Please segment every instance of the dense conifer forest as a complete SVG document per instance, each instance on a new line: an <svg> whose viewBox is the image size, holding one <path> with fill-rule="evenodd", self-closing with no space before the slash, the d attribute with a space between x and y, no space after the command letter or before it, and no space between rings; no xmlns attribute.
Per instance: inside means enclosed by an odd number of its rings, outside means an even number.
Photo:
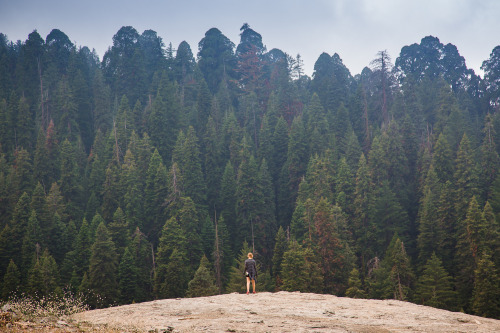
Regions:
<svg viewBox="0 0 500 333"><path fill-rule="evenodd" d="M304 74L302 59L275 48L267 49L260 34L244 23L237 46L215 27L207 31L195 50L185 41L176 46L168 45L152 29L141 33L126 25L113 36L113 44L101 58L87 47L76 46L64 32L54 29L44 38L35 30L23 41L12 42L0 33L0 296L5 300L16 289L39 297L71 291L93 295L88 301L96 307L166 298L199 296L242 291L245 286L242 264L248 252L254 252L259 267L257 290L315 292L362 298L397 299L500 319L500 78L500 45L482 64L483 78L469 69L456 47L429 35L417 43L403 47L394 62L385 51L380 51L361 73L353 76L338 54L319 54L311 77Z"/></svg>

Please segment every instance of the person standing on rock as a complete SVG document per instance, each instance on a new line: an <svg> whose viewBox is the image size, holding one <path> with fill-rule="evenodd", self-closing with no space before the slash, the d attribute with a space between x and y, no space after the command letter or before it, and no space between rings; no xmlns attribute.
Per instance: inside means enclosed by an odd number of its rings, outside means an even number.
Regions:
<svg viewBox="0 0 500 333"><path fill-rule="evenodd" d="M249 294L250 288L250 282L252 282L253 290L254 295L256 293L255 289L255 285L257 276L257 271L256 262L253 258L253 254L252 253L248 253L248 259L245 260L245 272L247 283L247 295Z"/></svg>

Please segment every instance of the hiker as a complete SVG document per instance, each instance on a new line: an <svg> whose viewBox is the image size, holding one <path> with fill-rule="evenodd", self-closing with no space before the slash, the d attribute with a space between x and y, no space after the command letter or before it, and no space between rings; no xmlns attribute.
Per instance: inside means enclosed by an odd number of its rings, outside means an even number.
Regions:
<svg viewBox="0 0 500 333"><path fill-rule="evenodd" d="M252 282L253 290L254 295L256 293L255 288L257 273L256 263L254 259L253 260L253 255L252 253L248 253L248 259L245 260L245 272L247 283L247 295L249 294L250 286L250 281Z"/></svg>

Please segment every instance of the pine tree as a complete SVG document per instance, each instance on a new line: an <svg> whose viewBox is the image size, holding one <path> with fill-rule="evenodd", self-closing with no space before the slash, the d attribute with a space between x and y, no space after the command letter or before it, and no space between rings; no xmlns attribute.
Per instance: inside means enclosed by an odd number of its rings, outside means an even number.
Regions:
<svg viewBox="0 0 500 333"><path fill-rule="evenodd" d="M417 282L414 299L418 303L429 306L451 310L454 310L456 302L456 294L453 288L452 278L449 275L444 268L441 261L433 251L431 256L427 261L421 274Z"/></svg>
<svg viewBox="0 0 500 333"><path fill-rule="evenodd" d="M276 218L275 199L274 188L265 158L261 163L259 170L258 181L258 185L262 194L262 205L259 214L259 219L256 225L256 237L260 246L258 249L264 263L270 263L272 255L271 250L274 244L274 240L271 235L275 235L277 227Z"/></svg>
<svg viewBox="0 0 500 333"><path fill-rule="evenodd" d="M356 252L360 258L362 270L364 268L368 260L373 257L373 250L369 244L373 244L374 239L374 227L368 217L368 209L370 204L372 183L365 157L362 152L359 162L356 178L356 184L354 194L353 226L352 231L353 237L357 246Z"/></svg>
<svg viewBox="0 0 500 333"><path fill-rule="evenodd" d="M83 275L89 268L89 262L92 252L91 254L92 239L89 226L86 220L84 219L81 225L73 245L73 250L67 254L66 260L70 260L71 265L68 270L70 275L73 270L75 270L77 278L80 279ZM80 284L81 280L77 280L78 283L74 285L75 287Z"/></svg>
<svg viewBox="0 0 500 333"><path fill-rule="evenodd" d="M390 243L394 233L402 234L405 238L408 234L408 229L409 221L407 213L399 203L395 194L390 188L388 181L383 181L375 190L373 202L370 203L368 211L368 217L370 221L373 221L375 228L375 244L371 246L375 251L375 253L381 253Z"/></svg>
<svg viewBox="0 0 500 333"><path fill-rule="evenodd" d="M95 240L95 237L98 226L102 223L106 224L106 223L103 217L98 213L96 213L92 219L90 225L88 226L89 228L88 232L89 232L90 241L92 244Z"/></svg>
<svg viewBox="0 0 500 333"><path fill-rule="evenodd" d="M500 319L500 281L498 272L489 254L483 253L478 262L477 267L474 273L475 276L474 281L474 288L472 298L472 309L476 315Z"/></svg>
<svg viewBox="0 0 500 333"><path fill-rule="evenodd" d="M120 181L120 167L116 159L117 158L113 158L106 169L105 174L105 180L103 184L102 193L102 204L100 208L100 211L104 219L108 221L112 219L114 213L120 204L120 200L123 194Z"/></svg>
<svg viewBox="0 0 500 333"><path fill-rule="evenodd" d="M311 235L309 226L311 225L306 220L305 216L306 212L306 207L302 201L298 200L294 210L290 224L290 233L292 237L300 244L301 244Z"/></svg>
<svg viewBox="0 0 500 333"><path fill-rule="evenodd" d="M138 285L137 272L137 268L135 264L134 258L129 249L128 246L125 250L120 262L118 270L118 285L120 297L120 302L123 304L127 304L133 302L135 299L136 293L136 289Z"/></svg>
<svg viewBox="0 0 500 333"><path fill-rule="evenodd" d="M162 73L161 79L156 96L154 100L148 121L148 132L151 137L151 142L158 149L160 154L165 160L170 158L179 130L179 125L180 107L178 99L175 93L175 87L173 83L169 81L166 73Z"/></svg>
<svg viewBox="0 0 500 333"><path fill-rule="evenodd" d="M200 76L198 83L198 89L196 103L194 109L196 113L192 120L193 122L189 125L193 126L198 134L201 134L207 123L210 114L212 97L207 84L204 79Z"/></svg>
<svg viewBox="0 0 500 333"><path fill-rule="evenodd" d="M188 284L188 288L186 294L187 297L198 297L211 296L217 294L217 288L215 284L215 280L212 272L210 268L210 264L206 256L202 256L199 267L195 273L193 278Z"/></svg>
<svg viewBox="0 0 500 333"><path fill-rule="evenodd" d="M1 294L2 299L7 299L12 293L16 292L21 285L21 275L19 270L17 266L12 259L10 261L6 273L3 277L3 282Z"/></svg>
<svg viewBox="0 0 500 333"><path fill-rule="evenodd" d="M413 284L414 277L410 263L410 258L407 256L404 244L399 238L395 233L388 247L384 258L380 263L379 267L373 271L370 283L370 296L383 299L390 298L401 300L406 300L411 298L411 288Z"/></svg>
<svg viewBox="0 0 500 333"><path fill-rule="evenodd" d="M347 139L345 156L346 160L351 170L357 170L359 161L362 151L358 138L355 132L353 130L349 132Z"/></svg>
<svg viewBox="0 0 500 333"><path fill-rule="evenodd" d="M189 265L188 271L191 275L196 269L198 264L198 260L203 254L203 241L201 238L201 224L198 217L199 215L196 209L195 204L189 197L181 197L180 200L179 209L176 214L176 217L180 227L186 238L186 252L185 257L188 261ZM209 242L211 246L214 242Z"/></svg>
<svg viewBox="0 0 500 333"><path fill-rule="evenodd" d="M272 138L272 145L273 149L272 154L272 159L269 160L269 167L273 178L274 184L276 184L283 166L285 164L287 157L289 136L288 133L288 127L286 122L282 116L277 121L274 130Z"/></svg>
<svg viewBox="0 0 500 333"><path fill-rule="evenodd" d="M14 153L15 158L10 170L9 174L7 178L8 189L9 199L9 203L10 207L15 207L18 201L24 192L31 193L33 184L32 172L32 165L29 154L27 150L20 148L22 149L16 149Z"/></svg>
<svg viewBox="0 0 500 333"><path fill-rule="evenodd" d="M178 250L174 248L168 260L168 263L164 270L164 281L156 286L156 295L160 298L171 298L184 297L187 288L189 276L186 267L187 264L186 253Z"/></svg>
<svg viewBox="0 0 500 333"><path fill-rule="evenodd" d="M496 219L489 201L487 201L484 207L483 212L483 216L485 224L483 228L480 230L481 234L480 237L482 245L482 251L487 251L492 254L492 259L494 262L496 267L500 267L500 225Z"/></svg>
<svg viewBox="0 0 500 333"><path fill-rule="evenodd" d="M389 247L387 255L391 263L390 279L393 287L393 298L401 300L408 299L411 288L414 278L410 263L410 259L406 253L404 244L398 237Z"/></svg>
<svg viewBox="0 0 500 333"><path fill-rule="evenodd" d="M183 134L179 134L173 153L172 160L177 163L183 178L184 190L183 195L192 199L196 203L198 207L206 205L206 186L202 170L201 161L201 155L199 150L197 137L193 127L190 127L185 136Z"/></svg>
<svg viewBox="0 0 500 333"><path fill-rule="evenodd" d="M482 200L489 200L492 194L491 187L497 177L498 171L500 164L500 158L498 154L494 138L496 134L494 129L493 120L490 114L487 114L485 118L485 125L483 131L484 135L481 147L480 148L480 161L481 171L479 179L479 188Z"/></svg>
<svg viewBox="0 0 500 333"><path fill-rule="evenodd" d="M315 92L312 96L308 106L306 114L307 120L306 128L307 134L311 141L309 144L311 154L320 154L327 148L328 144L328 137L329 127L328 122L326 117L326 113L323 107L317 94ZM314 131L316 131L318 139L317 141L313 143L311 138Z"/></svg>
<svg viewBox="0 0 500 333"><path fill-rule="evenodd" d="M343 294L347 286L348 275L351 270L352 260L350 251L347 245L346 224L345 215L338 206L331 206L323 197L314 209L314 214L313 218L315 228L314 243L321 260L321 267L323 276L325 280L324 290L329 293Z"/></svg>
<svg viewBox="0 0 500 333"><path fill-rule="evenodd" d="M185 288L187 287L188 263L187 257L188 237L186 236L185 229L181 228L180 224L176 217L171 217L165 224L162 230L158 247L156 263L157 267L155 271L154 280L154 292L157 297L163 298L180 297L184 295ZM175 286L168 286L174 278L183 279L175 282ZM175 287L181 287L181 290L175 291ZM182 265L182 267L175 267L175 265ZM169 269L173 269L176 271L170 272Z"/></svg>
<svg viewBox="0 0 500 333"><path fill-rule="evenodd" d="M237 185L236 181L236 177L233 166L229 160L226 164L222 177L220 188L221 188L218 207L220 211L220 216L222 216L228 228L229 236L230 234L229 240L231 249L235 251L237 246L235 240L237 233L236 208L236 189Z"/></svg>
<svg viewBox="0 0 500 333"><path fill-rule="evenodd" d="M56 136L54 124L52 120L51 120L46 130L46 132L40 129L38 137L37 144L34 156L33 169L35 178L47 187L59 178L59 143Z"/></svg>
<svg viewBox="0 0 500 333"><path fill-rule="evenodd" d="M22 263L22 246L25 235L28 227L31 214L29 206L30 200L28 194L25 192L19 199L16 206L12 216L11 225L10 229L11 237L9 237L11 241L8 245L6 249L6 258L5 265L7 265L7 261L11 259L15 262ZM18 268L20 268L21 272L26 272L29 267L22 266Z"/></svg>
<svg viewBox="0 0 500 333"><path fill-rule="evenodd" d="M453 164L452 151L448 141L444 133L441 132L435 145L432 159L435 170L440 181L444 183L445 182L452 179L453 171Z"/></svg>
<svg viewBox="0 0 500 333"><path fill-rule="evenodd" d="M120 178L124 192L123 202L124 206L124 212L130 222L130 226L132 230L138 226L142 227L144 216L143 203L144 187L145 183L140 174L140 170L138 169L134 155L130 149L128 149L125 155L124 162L122 165L122 172Z"/></svg>
<svg viewBox="0 0 500 333"><path fill-rule="evenodd" d="M355 187L355 183L353 182L354 176L345 158L341 158L337 168L337 175L335 183L336 203L344 211L350 216L352 215L353 207L353 203Z"/></svg>
<svg viewBox="0 0 500 333"><path fill-rule="evenodd" d="M41 231L36 214L35 210L32 210L23 240L21 252L22 252L22 267L26 268L31 266L32 259L35 252L40 250L41 246L42 235ZM23 273L26 273L26 270L22 270ZM39 253L36 254L39 256Z"/></svg>
<svg viewBox="0 0 500 333"><path fill-rule="evenodd" d="M258 186L258 167L253 156L251 156L241 162L238 172L236 192L236 211L237 215L238 231L235 242L241 243L245 240L249 241L253 249L257 248L260 249L259 243L255 248L255 233L257 232L256 225L260 218L260 210L263 204L264 204L261 190ZM258 244L261 239L257 239Z"/></svg>
<svg viewBox="0 0 500 333"><path fill-rule="evenodd" d="M215 227L212 220L208 215L202 219L201 224L200 231L200 235L202 248L202 252L205 256L209 256L214 252L215 236Z"/></svg>
<svg viewBox="0 0 500 333"><path fill-rule="evenodd" d="M337 108L335 112L336 113L334 119L336 119L331 121L333 125L333 130L335 137L336 146L338 147L340 154L347 154L347 147L349 138L349 134L352 130L352 126L349 117L349 111L342 101Z"/></svg>
<svg viewBox="0 0 500 333"><path fill-rule="evenodd" d="M144 192L144 211L149 213L145 215L144 226L143 225L144 232L152 243L156 244L159 236L159 232L165 220L164 210L165 208L164 204L167 197L167 184L168 176L166 168L162 161L157 149L151 156L149 166L146 175L146 184Z"/></svg>
<svg viewBox="0 0 500 333"><path fill-rule="evenodd" d="M470 146L470 142L466 134L464 134L460 144L455 162L455 172L453 176L454 183L455 209L457 213L457 219L460 220L464 219L466 214L469 203L472 196L477 194L477 176L475 163L472 150Z"/></svg>
<svg viewBox="0 0 500 333"><path fill-rule="evenodd" d="M35 211L41 230L42 238L39 240L45 244L49 244L50 237L53 229L52 220L48 210L44 190L41 184L42 183L38 183L33 191L31 198L31 202L30 206L33 212Z"/></svg>
<svg viewBox="0 0 500 333"><path fill-rule="evenodd" d="M431 163L426 179L426 183L418 214L419 232L417 239L418 256L420 266L423 266L425 259L430 257L431 253L437 250L437 247L442 246L445 235L444 234L444 230L440 229L440 224L436 223L438 219L438 208L439 198L441 195L441 186L438 180L437 175L432 164Z"/></svg>
<svg viewBox="0 0 500 333"><path fill-rule="evenodd" d="M91 254L89 262L89 285L92 290L103 299L103 304L108 305L116 301L119 295L118 282L117 284L118 266L118 261L115 246L104 223L100 223L97 229L94 242L91 249Z"/></svg>
<svg viewBox="0 0 500 333"><path fill-rule="evenodd" d="M54 258L58 264L61 264L64 258L64 255L71 249L70 237L68 237L68 227L62 222L57 212L53 217L52 222L52 226L53 226L50 237L50 241L48 244L49 251L53 254Z"/></svg>
<svg viewBox="0 0 500 333"><path fill-rule="evenodd" d="M82 215L82 208L84 204L81 197L83 189L81 183L78 181L82 178L79 175L78 164L75 150L72 144L67 139L61 144L60 153L60 160L61 164L60 179L59 179L61 195L65 198L67 203L68 213L73 219L80 219Z"/></svg>
<svg viewBox="0 0 500 333"><path fill-rule="evenodd" d="M29 270L27 274L26 289L27 293L35 298L41 298L47 295L44 288L43 281L42 273L41 262L40 258L35 255L34 257L33 264Z"/></svg>
<svg viewBox="0 0 500 333"><path fill-rule="evenodd" d="M122 209L118 207L113 216L112 222L108 225L108 229L111 237L116 247L116 251L120 259L129 243L130 239L129 230L130 228L126 217Z"/></svg>
<svg viewBox="0 0 500 333"><path fill-rule="evenodd" d="M357 268L353 268L350 273L348 281L348 287L346 291L346 296L352 298L366 298L366 294L364 290L363 291L362 283L361 281L359 272Z"/></svg>
<svg viewBox="0 0 500 333"><path fill-rule="evenodd" d="M67 208L64 202L64 198L62 196L58 185L55 181L51 186L46 198L49 214L53 215L57 213L60 217L62 221L67 222L69 218L67 211Z"/></svg>
<svg viewBox="0 0 500 333"><path fill-rule="evenodd" d="M474 278L474 272L477 267L480 253L479 240L480 231L484 226L485 222L478 204L476 198L472 197L467 212L465 220L458 221L457 226L457 240L454 260L456 272L456 286L459 298L459 305L468 311L473 290Z"/></svg>
<svg viewBox="0 0 500 333"><path fill-rule="evenodd" d="M214 119L210 116L206 125L206 134L205 134L202 146L204 146L204 165L207 193L207 204L211 215L213 215L214 207L216 206L220 189L220 181L222 174L220 159L221 159L221 150L219 137Z"/></svg>
<svg viewBox="0 0 500 333"><path fill-rule="evenodd" d="M276 235L272 261L272 271L275 282L276 290L280 290L282 282L282 265L284 253L288 250L288 242L284 231L281 225Z"/></svg>
<svg viewBox="0 0 500 333"><path fill-rule="evenodd" d="M59 277L59 271L58 266L54 258L49 253L48 249L45 249L40 259L41 279L43 286L43 295L49 295L53 294L60 295L61 291L59 287L60 282Z"/></svg>
<svg viewBox="0 0 500 333"><path fill-rule="evenodd" d="M306 136L304 125L301 117L296 117L293 122L290 131L290 138L288 144L288 149L287 162L289 178L289 189L291 193L291 202L295 201L296 196L301 179L305 174L307 166L309 153L306 144Z"/></svg>
<svg viewBox="0 0 500 333"><path fill-rule="evenodd" d="M32 151L33 136L34 130L34 121L32 112L29 104L27 99L23 95L19 101L17 111L17 122L15 126L16 143L19 147L23 147L24 149Z"/></svg>
<svg viewBox="0 0 500 333"><path fill-rule="evenodd" d="M321 292L323 281L323 276L321 275L319 265L315 262L313 252L309 249L305 249L295 241L292 240L287 251L283 254L282 271L283 281L282 290L289 291L314 292Z"/></svg>
<svg viewBox="0 0 500 333"><path fill-rule="evenodd" d="M153 286L153 275L154 269L153 264L154 260L153 249L152 245L148 241L145 235L137 227L130 242L129 248L134 260L133 265L136 269L136 277L134 300L138 302L149 300L152 294Z"/></svg>
<svg viewBox="0 0 500 333"><path fill-rule="evenodd" d="M452 189L452 185L450 181L448 181L443 185L437 206L438 207L437 224L439 230L442 230L444 236L440 243L436 244L438 248L437 253L439 253L442 259L445 269L453 275L455 275L457 270L456 266L454 263L454 257L456 249L456 234L457 226L456 213L454 203L454 195Z"/></svg>

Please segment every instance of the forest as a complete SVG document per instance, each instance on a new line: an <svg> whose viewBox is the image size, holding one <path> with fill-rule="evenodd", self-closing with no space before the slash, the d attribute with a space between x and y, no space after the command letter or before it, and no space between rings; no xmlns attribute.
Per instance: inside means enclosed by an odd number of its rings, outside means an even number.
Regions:
<svg viewBox="0 0 500 333"><path fill-rule="evenodd" d="M41 297L69 292L85 294L91 307L100 307L165 298L192 297L244 291L243 261L250 251L258 263L257 291L302 291L360 298L395 299L500 319L500 45L482 63L483 78L467 67L456 46L427 35L418 43L404 46L394 62L386 51L378 52L360 74L352 75L338 54L320 54L311 77L305 74L303 60L276 48L268 50L260 34L244 23L237 46L215 27L207 31L194 52L188 42L168 46L152 29L140 33L131 26L123 26L112 38L113 43L101 58L86 46L76 46L65 33L55 28L43 39L35 29L24 41L13 42L0 33L0 298L6 300L16 291Z"/></svg>

